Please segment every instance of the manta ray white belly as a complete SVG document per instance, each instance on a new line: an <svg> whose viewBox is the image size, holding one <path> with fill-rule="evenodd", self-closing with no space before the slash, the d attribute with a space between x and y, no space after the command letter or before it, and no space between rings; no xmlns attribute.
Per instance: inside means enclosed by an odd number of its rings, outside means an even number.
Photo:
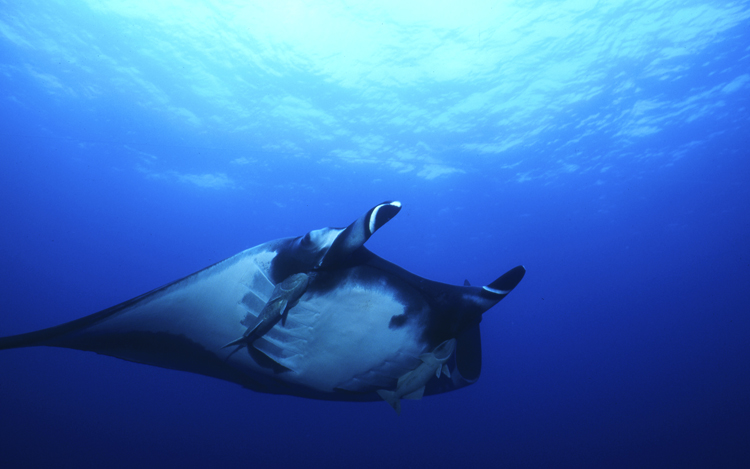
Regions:
<svg viewBox="0 0 750 469"><path fill-rule="evenodd" d="M387 292L368 289L350 282L325 297L314 297L308 300L303 296L298 305L290 310L285 325L277 324L266 336L255 343L256 348L293 372L281 375L282 379L311 387L324 392L332 392L336 389L351 391L367 391L374 387L387 385L418 363L416 359L424 346L416 339L419 335L418 331L408 327L395 329L389 328L391 317L404 313L404 306Z"/></svg>

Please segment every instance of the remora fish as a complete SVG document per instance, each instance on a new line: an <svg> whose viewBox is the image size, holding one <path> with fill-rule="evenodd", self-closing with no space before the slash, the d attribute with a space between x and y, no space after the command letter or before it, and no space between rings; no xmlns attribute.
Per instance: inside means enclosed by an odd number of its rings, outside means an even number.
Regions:
<svg viewBox="0 0 750 469"><path fill-rule="evenodd" d="M405 374L399 378L395 391L381 390L377 391L381 398L390 404L399 415L401 411L400 399L422 399L425 390L426 384L434 375L439 379L441 375L441 371L448 377L450 377L450 372L448 367L445 363L451 356L455 348L456 339L449 339L436 347L434 351L430 353L424 353L419 357L422 362L417 368Z"/></svg>

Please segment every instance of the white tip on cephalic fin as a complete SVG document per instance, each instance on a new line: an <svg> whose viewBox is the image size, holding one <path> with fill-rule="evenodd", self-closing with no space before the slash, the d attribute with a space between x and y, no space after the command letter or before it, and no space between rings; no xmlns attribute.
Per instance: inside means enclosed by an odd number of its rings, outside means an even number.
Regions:
<svg viewBox="0 0 750 469"><path fill-rule="evenodd" d="M510 290L504 290L494 289L487 286L483 286L482 288L488 292L500 295L504 295L508 294Z"/></svg>

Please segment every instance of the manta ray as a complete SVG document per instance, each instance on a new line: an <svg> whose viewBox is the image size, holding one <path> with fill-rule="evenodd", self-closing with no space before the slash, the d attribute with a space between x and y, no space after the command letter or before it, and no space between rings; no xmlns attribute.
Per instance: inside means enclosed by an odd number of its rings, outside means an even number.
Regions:
<svg viewBox="0 0 750 469"><path fill-rule="evenodd" d="M481 370L480 322L483 314L515 288L525 274L524 266L516 266L486 286L454 286L421 278L371 253L363 244L401 210L401 203L393 201L378 204L345 228L321 228L298 237L278 239L253 247L186 277L99 312L53 327L0 339L0 349L38 346L61 347L93 352L143 364L196 373L236 383L254 391L336 401L371 401L384 399L398 411L400 398L415 398L454 390L475 383Z"/></svg>

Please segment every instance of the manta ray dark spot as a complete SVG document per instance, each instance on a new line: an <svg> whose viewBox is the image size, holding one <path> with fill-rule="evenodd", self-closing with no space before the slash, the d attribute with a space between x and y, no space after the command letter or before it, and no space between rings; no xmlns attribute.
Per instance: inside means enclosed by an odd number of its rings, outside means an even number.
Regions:
<svg viewBox="0 0 750 469"><path fill-rule="evenodd" d="M405 313L403 314L395 315L391 317L389 324L389 329L395 329L403 326L406 322L408 318L407 314Z"/></svg>

